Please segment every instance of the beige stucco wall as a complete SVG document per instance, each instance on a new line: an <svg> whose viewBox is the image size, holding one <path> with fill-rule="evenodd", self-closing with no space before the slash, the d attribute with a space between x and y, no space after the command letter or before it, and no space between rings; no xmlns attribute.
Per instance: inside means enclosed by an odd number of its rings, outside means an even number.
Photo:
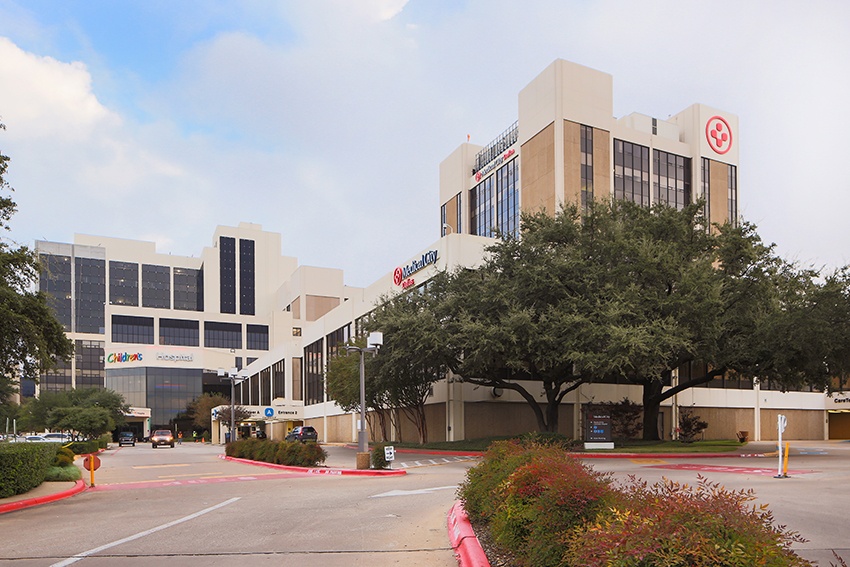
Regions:
<svg viewBox="0 0 850 567"><path fill-rule="evenodd" d="M755 421L754 410L750 408L697 407L693 409L694 414L698 416L704 421L708 423L708 427L704 432L703 438L708 440L735 439L738 431L748 431L750 440L754 440L755 428Z"/></svg>
<svg viewBox="0 0 850 567"><path fill-rule="evenodd" d="M517 435L538 430L537 421L532 410L527 403L485 402L466 403L464 411L465 438L472 439L499 436ZM566 436L573 437L573 410L571 405L561 404L559 415L559 428L558 432Z"/></svg>
<svg viewBox="0 0 850 567"><path fill-rule="evenodd" d="M820 440L824 439L825 413L821 410L804 410L784 409L780 410L770 409L761 409L761 440L772 440L777 439L777 414L784 414L787 419L786 431L782 434L783 440Z"/></svg>
<svg viewBox="0 0 850 567"><path fill-rule="evenodd" d="M564 135L564 164L563 168L564 184L564 200L566 204L571 204L580 205L581 201L581 128L579 124L569 121L564 121L563 125Z"/></svg>
<svg viewBox="0 0 850 567"><path fill-rule="evenodd" d="M552 215L556 210L555 193L555 153L554 124L550 124L522 146L521 153L522 189L522 213L536 213L544 209Z"/></svg>
<svg viewBox="0 0 850 567"><path fill-rule="evenodd" d="M712 223L724 224L728 219L728 166L727 164L711 160L709 169L710 181L709 185L710 193L710 214ZM699 164L693 164L698 168Z"/></svg>

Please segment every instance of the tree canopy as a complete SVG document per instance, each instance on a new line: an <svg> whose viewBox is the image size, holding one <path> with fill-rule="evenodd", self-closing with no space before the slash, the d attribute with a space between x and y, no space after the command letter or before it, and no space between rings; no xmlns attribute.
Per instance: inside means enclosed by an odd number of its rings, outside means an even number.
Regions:
<svg viewBox="0 0 850 567"><path fill-rule="evenodd" d="M40 372L54 365L56 359L68 360L73 353L73 344L65 335L63 327L56 319L43 294L31 290L38 276L38 265L35 253L25 246L18 246L5 238L0 238L0 403L6 403L12 394L18 390L18 378L22 377L37 380ZM4 193L12 190L5 178L10 158L0 152L0 229L10 230L10 220L18 208L11 197ZM1 122L0 129L6 129Z"/></svg>
<svg viewBox="0 0 850 567"><path fill-rule="evenodd" d="M655 440L661 403L681 391L733 373L788 388L806 384L829 391L831 379L845 376L850 362L850 292L850 277L845 269L824 277L815 270L801 269L777 256L772 246L763 244L753 224L707 226L701 202L679 209L662 206L648 208L622 201L592 204L586 211L568 206L554 215L543 213L523 216L520 238L501 238L488 248L485 262L476 270L462 269L436 277L427 289L404 293L378 306L371 328L382 330L388 346L399 333L399 349L392 355L376 357L387 373L443 372L447 367L470 383L516 391L535 413L540 431L557 431L559 405L567 393L584 384L609 378L643 387L644 437ZM544 401L537 401L542 386Z"/></svg>
<svg viewBox="0 0 850 567"><path fill-rule="evenodd" d="M83 388L73 390L53 392L42 392L39 397L27 400L22 409L22 429L41 430L73 431L87 438L95 438L127 423L125 414L129 409L122 395L112 390L100 388Z"/></svg>

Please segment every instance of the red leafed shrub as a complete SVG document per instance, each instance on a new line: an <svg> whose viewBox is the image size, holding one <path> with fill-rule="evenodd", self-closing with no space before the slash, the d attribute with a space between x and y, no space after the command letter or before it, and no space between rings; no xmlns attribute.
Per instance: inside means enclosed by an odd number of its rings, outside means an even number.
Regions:
<svg viewBox="0 0 850 567"><path fill-rule="evenodd" d="M619 494L611 489L608 476L594 471L577 459L559 449L550 448L537 451L534 460L519 467L496 490L500 501L491 518L490 533L497 544L513 552L516 565L534 567L545 565L557 565L563 553L562 535L596 518L597 514L618 500Z"/></svg>
<svg viewBox="0 0 850 567"><path fill-rule="evenodd" d="M772 514L765 507L750 504L755 498L753 491L730 491L701 477L698 484L693 487L666 480L650 486L633 478L623 491L627 499L624 506L616 507L599 516L595 522L575 530L564 540L565 551L561 565L589 567L645 566L692 567L736 567L750 565L769 567L801 567L812 565L790 550L790 543L803 541L798 534L789 531L783 526L774 526Z"/></svg>

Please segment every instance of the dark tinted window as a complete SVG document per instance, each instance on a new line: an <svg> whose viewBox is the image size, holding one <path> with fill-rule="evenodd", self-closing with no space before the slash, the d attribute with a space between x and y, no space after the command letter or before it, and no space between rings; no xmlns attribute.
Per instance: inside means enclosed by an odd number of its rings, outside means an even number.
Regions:
<svg viewBox="0 0 850 567"><path fill-rule="evenodd" d="M204 347L242 349L242 340L241 325L237 323L209 322L205 322L204 327Z"/></svg>
<svg viewBox="0 0 850 567"><path fill-rule="evenodd" d="M120 305L138 306L138 290L139 286L138 277L138 264L118 261L109 261L109 298L111 304Z"/></svg>
<svg viewBox="0 0 850 567"><path fill-rule="evenodd" d="M142 307L169 309L171 308L171 272L169 266L165 266L142 264Z"/></svg>
<svg viewBox="0 0 850 567"><path fill-rule="evenodd" d="M66 331L71 332L72 316L72 285L71 258L67 256L41 254L39 258L41 267L39 285L39 289L46 294L48 304L53 310L58 320L63 326Z"/></svg>
<svg viewBox="0 0 850 567"><path fill-rule="evenodd" d="M117 315L112 315L112 342L142 344L154 344L154 318Z"/></svg>
<svg viewBox="0 0 850 567"><path fill-rule="evenodd" d="M240 281L240 314L249 315L255 315L255 242L252 240L240 239L239 243L240 249L240 259L239 263Z"/></svg>
<svg viewBox="0 0 850 567"><path fill-rule="evenodd" d="M200 342L199 333L199 321L171 319L162 318L160 321L160 326L159 345L191 346L198 347Z"/></svg>
<svg viewBox="0 0 850 567"><path fill-rule="evenodd" d="M180 268L176 267L173 269L174 275L174 309L180 310L203 311L204 307L203 280L203 269Z"/></svg>
<svg viewBox="0 0 850 567"><path fill-rule="evenodd" d="M226 237L222 236L219 241L220 253L220 313L236 313L236 264L235 239L231 237Z"/></svg>

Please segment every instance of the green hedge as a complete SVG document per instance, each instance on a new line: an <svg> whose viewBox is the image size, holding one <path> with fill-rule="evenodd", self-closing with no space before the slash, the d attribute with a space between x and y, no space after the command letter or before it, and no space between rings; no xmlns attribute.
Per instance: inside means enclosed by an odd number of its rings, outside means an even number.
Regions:
<svg viewBox="0 0 850 567"><path fill-rule="evenodd" d="M799 567L812 565L791 551L791 544L800 541L799 535L775 524L772 515L765 509L752 505L755 497L752 491L731 491L702 479L694 487L665 481L650 485L635 479L620 485L611 484L610 475L597 473L557 445L545 445L526 441L494 442L481 463L469 471L459 490L459 495L482 540L490 543L490 551L516 567L739 567L753 565L768 567Z"/></svg>
<svg viewBox="0 0 850 567"><path fill-rule="evenodd" d="M224 449L227 456L291 466L312 467L325 462L328 454L316 443L305 443L251 438L228 443Z"/></svg>
<svg viewBox="0 0 850 567"><path fill-rule="evenodd" d="M58 445L53 443L1 443L0 448L0 498L3 498L27 492L38 486L44 481L48 468L52 466L56 457Z"/></svg>

